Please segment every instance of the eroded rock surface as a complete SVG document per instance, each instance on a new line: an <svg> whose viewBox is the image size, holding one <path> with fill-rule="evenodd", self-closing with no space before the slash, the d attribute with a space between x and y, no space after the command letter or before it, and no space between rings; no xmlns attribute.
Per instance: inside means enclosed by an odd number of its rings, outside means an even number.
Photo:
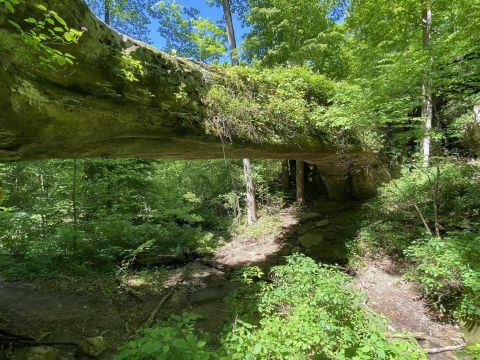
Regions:
<svg viewBox="0 0 480 360"><path fill-rule="evenodd" d="M244 158L301 159L327 165L339 162L339 152L335 145L327 145L321 134L305 133L300 126L296 135L282 133L277 129L268 129L275 141L254 142L251 137L233 133L226 139L220 136L209 118L205 95L211 87L217 84L237 89L238 83L220 67L210 66L170 55L114 31L95 17L82 0L46 0L42 3L62 16L70 27L85 30L79 43L61 47L61 51L69 52L75 56L75 64L50 71L41 71L35 68L39 56L22 40L18 30L10 24L9 19L25 26L24 19L39 13L32 2L20 2L13 15L0 8L0 129L0 160L24 160L90 157L130 157L178 159ZM359 168L370 162L373 155L352 148L348 153L343 153L355 167ZM121 74L129 69L124 66L127 58L140 61L142 68L141 74L134 74L138 81L130 81ZM258 124L252 123L249 132L256 133ZM235 128L230 124L221 124L227 128Z"/></svg>

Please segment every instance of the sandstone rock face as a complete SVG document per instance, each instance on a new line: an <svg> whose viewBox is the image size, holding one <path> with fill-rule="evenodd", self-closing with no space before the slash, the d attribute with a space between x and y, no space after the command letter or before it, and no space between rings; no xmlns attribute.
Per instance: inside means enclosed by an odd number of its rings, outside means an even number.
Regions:
<svg viewBox="0 0 480 360"><path fill-rule="evenodd" d="M480 104L475 106L474 107L474 120L472 126L467 135L467 140L469 143L468 145L478 154L476 155L480 155Z"/></svg>
<svg viewBox="0 0 480 360"><path fill-rule="evenodd" d="M58 13L71 28L83 29L84 33L78 43L60 47L61 51L75 55L75 64L50 71L40 71L33 66L38 62L38 54L23 41L18 30L12 26L9 19L24 25L24 19L38 13L34 2L22 1L15 8L13 15L0 6L0 160L35 160L61 158L112 157L133 157L163 159L212 159L219 158L290 159L302 160L318 166L331 198L365 198L373 195L379 182L383 181L381 172L375 166L379 163L375 155L355 148L341 154L339 149L315 133L306 132L301 125L291 134L276 128L268 129L272 140L252 140L248 135L231 133L226 141L213 125L206 95L214 87L219 85L249 93L239 83L239 78L233 78L220 67L207 65L170 55L116 32L95 17L82 0L43 0L42 4ZM121 76L126 56L138 60L142 67L142 72L134 82ZM237 128L242 126L239 119L231 118L224 128ZM255 122L248 128L251 134L259 131Z"/></svg>
<svg viewBox="0 0 480 360"><path fill-rule="evenodd" d="M70 27L85 30L78 43L60 47L75 56L75 64L50 71L40 71L32 65L38 63L38 56L31 47L24 43L17 29L7 21L12 20L24 25L24 19L38 13L32 1L21 1L12 15L0 6L0 130L0 159L9 160L110 156L115 157L132 156L173 159L206 159L227 157L276 158L319 158L334 154L336 149L325 148L321 138L312 136L294 145L285 135L275 134L285 140L277 143L290 143L289 147L270 143L255 143L248 138L232 138L233 145L211 132L205 95L212 86L219 84L238 88L238 83L220 67L210 66L167 54L116 32L95 17L82 0L44 0L42 4L61 15ZM140 61L143 74L133 82L121 74L125 66L125 57Z"/></svg>
<svg viewBox="0 0 480 360"><path fill-rule="evenodd" d="M343 157L332 162L326 161L308 161L316 165L324 184L329 198L336 200L343 200L348 199L361 200L370 198L376 195L377 189L381 184L390 178L383 163L378 159L374 157L367 159L361 164L357 161L353 161L348 157Z"/></svg>

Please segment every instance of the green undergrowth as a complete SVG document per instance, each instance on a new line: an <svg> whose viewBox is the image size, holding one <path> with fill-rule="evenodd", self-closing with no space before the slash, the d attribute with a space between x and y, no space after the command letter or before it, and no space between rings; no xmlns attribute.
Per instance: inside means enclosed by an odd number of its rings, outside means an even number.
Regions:
<svg viewBox="0 0 480 360"><path fill-rule="evenodd" d="M384 320L362 307L363 299L352 287L348 276L335 267L322 265L302 255L293 255L287 258L287 264L273 268L270 275L272 282L257 281L262 274L258 268L249 268L240 278L243 283L243 290L235 295L236 299L243 296L243 303L248 302L248 307L231 307L233 321L226 325L220 346L213 346L209 335L198 330L195 326L196 316L187 313L176 315L152 328L144 330L142 336L121 346L114 360L131 359L357 359L427 359L413 338L391 339L386 335L386 324ZM253 322L247 312L254 307L257 314L257 320ZM234 304L233 299L229 298L230 304Z"/></svg>
<svg viewBox="0 0 480 360"><path fill-rule="evenodd" d="M0 209L0 276L12 280L58 277L63 275L76 276L92 276L96 273L112 274L119 266L124 266L137 257L152 254L194 254L207 255L213 253L217 247L237 236L259 236L271 232L276 235L281 222L275 214L283 207L282 195L277 192L277 174L280 168L280 161L254 161L253 177L255 182L260 222L251 228L244 226L245 202L242 161L151 161L132 159L112 160L90 159L77 161L57 160L29 163L0 164L0 181L2 202Z"/></svg>
<svg viewBox="0 0 480 360"><path fill-rule="evenodd" d="M408 278L420 282L425 295L436 309L448 318L453 318L472 326L480 322L480 259L477 255L480 251L480 168L477 162L464 162L456 160L444 160L428 169L418 168L405 171L400 178L393 180L382 187L377 198L368 205L368 219L360 234L361 243L369 251L382 251L408 262L411 267L407 274Z"/></svg>

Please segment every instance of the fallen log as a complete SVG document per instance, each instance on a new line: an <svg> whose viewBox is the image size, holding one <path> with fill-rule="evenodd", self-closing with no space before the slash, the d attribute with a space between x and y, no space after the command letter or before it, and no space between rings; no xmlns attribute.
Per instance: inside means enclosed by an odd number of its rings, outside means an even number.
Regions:
<svg viewBox="0 0 480 360"><path fill-rule="evenodd" d="M205 266L210 267L223 272L227 270L224 265L213 259L202 255L197 253L187 253L179 255L164 254L152 255L148 255L138 256L134 259L133 264L134 267L153 266L184 266L192 262L196 262Z"/></svg>
<svg viewBox="0 0 480 360"><path fill-rule="evenodd" d="M145 328L151 327L155 319L155 318L162 307L166 302L174 293L179 286L185 281L186 271L187 265L183 271L179 278L175 284L169 288L169 290L165 296L161 298L159 302L155 307L146 320L141 328L137 329L137 334L139 333Z"/></svg>
<svg viewBox="0 0 480 360"><path fill-rule="evenodd" d="M199 257L199 255L194 253L189 253L187 254L182 254L178 255L168 254L146 255L140 255L135 258L133 262L133 266L163 266L161 265L170 266L182 266L193 261Z"/></svg>
<svg viewBox="0 0 480 360"><path fill-rule="evenodd" d="M426 350L427 354L436 354L446 352L456 351L463 350L465 347L465 345L455 345L451 346L448 346L436 348L428 349Z"/></svg>

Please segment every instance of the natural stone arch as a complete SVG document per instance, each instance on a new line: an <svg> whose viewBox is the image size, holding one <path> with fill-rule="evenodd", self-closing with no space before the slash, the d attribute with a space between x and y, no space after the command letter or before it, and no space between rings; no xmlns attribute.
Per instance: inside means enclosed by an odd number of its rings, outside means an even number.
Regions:
<svg viewBox="0 0 480 360"><path fill-rule="evenodd" d="M14 15L0 11L0 160L28 160L62 158L103 157L135 157L165 159L261 158L306 160L319 166L324 177L334 179L341 164L341 159L347 158L352 167L360 169L377 160L375 155L353 148L340 156L336 145L328 144L319 136L304 134L297 141L286 134L274 134L281 142L256 142L240 134L231 134L231 141L223 141L208 118L204 95L215 84L237 85L221 68L210 66L167 54L116 32L95 17L81 0L45 0L43 4L59 13L71 27L86 30L78 43L66 49L76 57L75 65L58 71L48 72L35 70L32 65L36 60L36 54L22 42L18 32L8 21L12 19L20 23L34 10L32 2L25 1L18 5ZM125 56L141 57L145 75L133 82L118 76Z"/></svg>

